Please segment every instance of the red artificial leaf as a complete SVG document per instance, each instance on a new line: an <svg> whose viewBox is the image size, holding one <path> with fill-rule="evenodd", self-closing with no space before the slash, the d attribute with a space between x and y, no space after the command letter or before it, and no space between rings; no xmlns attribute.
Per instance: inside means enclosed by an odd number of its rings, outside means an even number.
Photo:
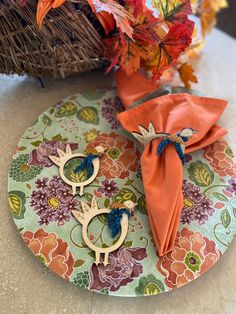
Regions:
<svg viewBox="0 0 236 314"><path fill-rule="evenodd" d="M147 54L145 46L128 38L120 31L120 42L115 42L114 39L109 39L104 41L106 45L107 49L105 50L108 54L112 54L113 58L112 62L108 68L107 73L119 62L120 66L124 69L128 76L129 75L130 75L138 70L141 66L142 61L146 59L147 59Z"/></svg>
<svg viewBox="0 0 236 314"><path fill-rule="evenodd" d="M62 5L66 0L40 0L38 1L37 12L37 22L40 28L42 25L42 23L46 15L50 10L50 9L54 8L54 9Z"/></svg>
<svg viewBox="0 0 236 314"><path fill-rule="evenodd" d="M120 65L125 71L128 76L137 71L141 66L141 62L147 58L147 54L145 49L146 48L130 40L127 40L124 47L122 50L121 58L120 61Z"/></svg>
<svg viewBox="0 0 236 314"><path fill-rule="evenodd" d="M194 70L192 66L186 63L183 63L178 69L179 75L182 82L184 83L185 87L186 88L190 89L191 87L190 81L191 82L196 83L198 82L197 78L194 74Z"/></svg>
<svg viewBox="0 0 236 314"><path fill-rule="evenodd" d="M169 31L160 42L156 50L153 49L152 53L152 60L148 64L153 73L153 80L159 79L164 70L170 67L176 60L183 51L191 44L192 40L190 34L190 26L185 24L176 24L171 27ZM192 30L194 25L192 24Z"/></svg>
<svg viewBox="0 0 236 314"><path fill-rule="evenodd" d="M109 13L104 11L97 13L93 3L93 0L87 0L92 9L92 10L96 15L98 19L103 27L105 31L106 36L107 35L114 29L115 25L114 19L112 14ZM74 3L74 0L73 1Z"/></svg>
<svg viewBox="0 0 236 314"><path fill-rule="evenodd" d="M148 10L146 7L146 0L126 0L125 2L128 6L130 11L133 11L133 15L135 19L138 15L143 13Z"/></svg>
<svg viewBox="0 0 236 314"><path fill-rule="evenodd" d="M177 23L175 22L181 23L185 23L188 17L188 15L192 13L191 5L191 1L189 0L154 0L153 2L159 11L161 15L167 23Z"/></svg>
<svg viewBox="0 0 236 314"><path fill-rule="evenodd" d="M144 13L146 14L139 15L134 26L134 34L133 36L134 40L138 41L144 44L147 44L156 45L161 41L161 37L158 31L159 29L159 25L160 19L155 17L153 17L152 12L148 11Z"/></svg>
<svg viewBox="0 0 236 314"><path fill-rule="evenodd" d="M106 12L112 15L113 15L114 19L115 19L117 28L118 28L124 33L131 38L133 34L133 30L129 22L133 20L133 18L132 14L127 11L124 7L114 0L91 0L92 3L95 9L96 14L97 13Z"/></svg>
<svg viewBox="0 0 236 314"><path fill-rule="evenodd" d="M108 59L112 59L112 61L109 67L107 68L106 73L107 74L110 72L113 67L117 64L122 52L124 45L125 45L124 41L124 35L120 30L119 34L115 34L117 35L109 38L106 38L103 40L104 44L104 57Z"/></svg>

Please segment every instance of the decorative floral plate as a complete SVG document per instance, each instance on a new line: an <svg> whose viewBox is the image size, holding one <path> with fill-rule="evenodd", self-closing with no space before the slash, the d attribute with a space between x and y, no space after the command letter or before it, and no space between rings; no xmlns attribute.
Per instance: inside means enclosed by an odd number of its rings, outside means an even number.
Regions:
<svg viewBox="0 0 236 314"><path fill-rule="evenodd" d="M22 238L36 257L53 271L65 279L80 287L106 294L118 296L133 296L152 295L171 290L184 285L199 277L215 264L228 247L236 231L236 167L231 149L224 139L187 157L188 161L184 169L184 179L183 188L185 205L181 217L181 221L173 252L161 258L157 257L148 222L139 161L140 154L138 145L131 136L122 129L115 115L123 109L115 91L96 90L91 92L84 92L69 98L51 107L41 115L32 127L28 128L18 144L17 151L11 164L9 175L9 202L12 215ZM82 241L81 226L71 214L71 210L79 207L79 196L73 197L70 193L70 188L60 179L57 168L47 156L56 154L56 148L65 149L66 143L70 143L72 150L83 152L100 145L108 149L101 160L100 170L96 180L86 188L82 200L90 203L92 196L96 196L100 207L108 207L112 201L119 202L130 200L139 203L129 222L129 231L125 242L120 249L110 254L110 264L106 266L93 264L94 258L93 254ZM106 215L101 215L90 224L89 237L93 242L104 247L111 244L113 240L108 232ZM66 166L66 175L76 182L83 180L86 173L74 173L75 160Z"/></svg>

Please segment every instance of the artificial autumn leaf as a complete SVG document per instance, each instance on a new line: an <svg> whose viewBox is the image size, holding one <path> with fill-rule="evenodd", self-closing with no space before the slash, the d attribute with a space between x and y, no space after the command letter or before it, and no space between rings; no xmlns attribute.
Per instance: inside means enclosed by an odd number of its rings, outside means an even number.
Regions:
<svg viewBox="0 0 236 314"><path fill-rule="evenodd" d="M187 19L188 15L192 13L191 5L190 0L154 0L153 2L156 7L166 22L172 23L176 23L176 22L180 23L184 23Z"/></svg>
<svg viewBox="0 0 236 314"><path fill-rule="evenodd" d="M216 15L219 10L228 6L227 1L223 0L204 0L201 2L200 11L200 16L202 31L202 35L205 37L207 33L211 31L212 27L215 25L216 21Z"/></svg>
<svg viewBox="0 0 236 314"><path fill-rule="evenodd" d="M165 36L160 42L157 48L151 52L151 61L146 65L152 70L153 74L153 79L154 81L160 78L161 74L174 63L181 53L190 45L192 41L189 29L190 29L190 25L182 24L176 24L171 27L169 31ZM192 30L194 24L192 22Z"/></svg>
<svg viewBox="0 0 236 314"><path fill-rule="evenodd" d="M135 18L140 14L144 13L144 12L148 11L147 7L146 6L146 0L126 0L125 2L128 7L130 13L130 10L133 14L134 18Z"/></svg>
<svg viewBox="0 0 236 314"><path fill-rule="evenodd" d="M121 56L120 61L120 65L125 71L128 76L129 76L133 73L137 72L137 71L141 66L141 62L147 58L147 54L144 46L138 44L133 41L129 40L127 40L124 47L123 47Z"/></svg>
<svg viewBox="0 0 236 314"><path fill-rule="evenodd" d="M115 25L114 19L112 14L109 13L104 11L97 13L93 3L93 0L87 0L92 9L92 10L96 15L98 19L103 27L104 31L105 29L105 34L107 35L114 29ZM73 2L75 2L74 0Z"/></svg>
<svg viewBox="0 0 236 314"><path fill-rule="evenodd" d="M37 10L37 23L41 29L42 23L46 15L52 8L54 9L62 5L66 0L40 0L38 1Z"/></svg>
<svg viewBox="0 0 236 314"><path fill-rule="evenodd" d="M228 7L228 2L225 0L211 0L211 6L213 9L214 10L217 12L221 11L220 10Z"/></svg>
<svg viewBox="0 0 236 314"><path fill-rule="evenodd" d="M192 66L186 63L183 63L178 69L179 75L182 82L184 83L185 87L186 88L190 89L191 87L190 81L191 82L196 83L198 82L197 78L194 73L194 70Z"/></svg>
<svg viewBox="0 0 236 314"><path fill-rule="evenodd" d="M116 26L124 33L131 38L133 34L133 30L129 22L133 20L133 17L124 7L114 0L91 0L95 10L96 14L103 12L108 12L106 13L112 14L116 22Z"/></svg>
<svg viewBox="0 0 236 314"><path fill-rule="evenodd" d="M113 67L117 64L122 52L123 48L125 44L124 34L120 31L117 35L109 38L106 38L103 40L104 44L104 57L107 59L112 59L112 61L109 67L107 68L106 73L107 74L110 72Z"/></svg>
<svg viewBox="0 0 236 314"><path fill-rule="evenodd" d="M138 41L141 43L146 44L157 45L161 40L161 39L165 34L165 30L159 25L160 19L153 16L151 12L146 10L145 14L141 14L137 17L135 22L133 26L134 30L134 34L133 36L134 40Z"/></svg>

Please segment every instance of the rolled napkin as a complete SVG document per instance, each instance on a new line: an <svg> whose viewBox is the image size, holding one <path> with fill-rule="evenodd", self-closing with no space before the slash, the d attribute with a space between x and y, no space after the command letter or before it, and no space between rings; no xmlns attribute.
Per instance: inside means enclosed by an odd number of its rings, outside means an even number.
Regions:
<svg viewBox="0 0 236 314"><path fill-rule="evenodd" d="M187 153L195 151L211 144L227 134L226 130L215 124L227 106L227 101L213 98L200 97L188 94L181 93L161 96L150 100L127 110L119 114L118 118L124 128L130 132L144 144L144 149L141 158L142 175L147 206L149 220L154 240L159 256L162 256L172 250L176 236L181 212L183 208L183 195L182 191L183 175L183 166L184 160L180 159L181 152L177 149L175 144L181 143L183 151ZM137 95L147 95L140 84L139 78L140 74L135 74L132 78L128 78L120 72L118 76L116 74L116 80L118 92L125 107L128 108L131 104L130 100L137 101ZM192 137L181 136L181 131L185 129L190 130L196 130L199 132L192 132ZM162 148L163 144L160 143L169 138L169 142ZM132 89L128 89L129 82L131 82ZM155 90L153 84L149 90ZM137 84L132 84L134 79ZM143 85L147 86L148 82Z"/></svg>

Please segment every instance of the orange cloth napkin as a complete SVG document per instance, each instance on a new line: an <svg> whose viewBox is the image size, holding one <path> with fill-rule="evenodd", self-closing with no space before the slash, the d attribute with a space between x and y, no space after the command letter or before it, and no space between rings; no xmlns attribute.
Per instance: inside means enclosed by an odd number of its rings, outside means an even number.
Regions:
<svg viewBox="0 0 236 314"><path fill-rule="evenodd" d="M191 128L199 131L185 145L186 149L185 152L189 153L209 145L216 141L225 135L228 132L215 124L228 104L225 100L195 96L187 94L170 94L150 100L135 107L127 110L119 114L118 118L124 128L130 132L139 132L139 124L148 129L149 123L152 122L157 132L177 133L184 128ZM145 146L141 159L142 175L149 219L156 247L160 257L172 250L175 240L181 212L183 208L183 195L182 191L183 173L183 166L174 146L171 143L159 157L157 154L157 149L161 139L154 139ZM144 89L148 84L148 80L144 79L140 80L140 74L135 74L128 78L125 74L119 71L116 80L118 92L125 107L128 108L132 101L137 101L137 95L146 95ZM148 90L149 91L155 87L151 83Z"/></svg>

